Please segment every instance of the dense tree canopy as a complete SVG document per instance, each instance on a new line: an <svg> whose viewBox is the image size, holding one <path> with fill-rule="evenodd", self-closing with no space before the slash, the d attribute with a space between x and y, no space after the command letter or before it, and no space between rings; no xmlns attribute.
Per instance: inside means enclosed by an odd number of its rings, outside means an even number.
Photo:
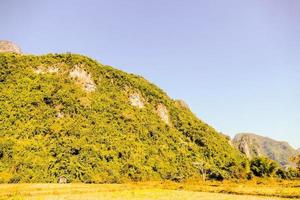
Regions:
<svg viewBox="0 0 300 200"><path fill-rule="evenodd" d="M205 123L200 120L187 108L176 101L171 99L160 89L141 77L123 72L109 66L105 66L84 56L71 54L51 54L43 56L23 55L8 53L0 53L0 182L56 182L59 176L64 176L71 182L91 182L95 183L118 182L129 180L155 180L168 179L173 180L197 176L202 176L201 171L192 163L199 162L205 163L207 177L220 179L234 177L243 177L247 172L248 161L228 143L227 139ZM142 108L130 105L129 96L133 93L139 94L144 101ZM86 79L91 78L87 84L93 90L87 91L82 85L84 80L79 80L75 74L84 69ZM163 105L166 109L169 120L168 124L159 117L157 109L158 105ZM70 78L70 72L79 66L81 70L73 71L75 78ZM95 88L90 86L95 83Z"/></svg>

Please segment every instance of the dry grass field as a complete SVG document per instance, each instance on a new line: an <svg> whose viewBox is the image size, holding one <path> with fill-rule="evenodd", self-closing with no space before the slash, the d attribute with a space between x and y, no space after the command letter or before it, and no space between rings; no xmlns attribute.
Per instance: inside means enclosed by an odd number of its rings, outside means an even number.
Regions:
<svg viewBox="0 0 300 200"><path fill-rule="evenodd" d="M282 181L282 182L270 180L255 180L257 181L233 182L208 182L190 181L182 183L164 182L151 182L137 183L115 184L67 184L63 185L57 184L6 184L0 185L0 199L23 200L106 200L110 199L114 200L129 199L148 200L152 199L165 200L183 200L187 199L222 200L272 200L295 199L300 199L300 181Z"/></svg>

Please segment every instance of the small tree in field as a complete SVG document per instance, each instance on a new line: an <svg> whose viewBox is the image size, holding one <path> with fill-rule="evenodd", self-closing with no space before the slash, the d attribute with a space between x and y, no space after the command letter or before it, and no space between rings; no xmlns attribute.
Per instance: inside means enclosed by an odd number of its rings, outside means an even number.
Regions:
<svg viewBox="0 0 300 200"><path fill-rule="evenodd" d="M204 162L202 161L198 161L200 162L194 162L193 164L198 170L199 168L199 170L202 175L203 181L204 181L206 180L207 170L208 165Z"/></svg>
<svg viewBox="0 0 300 200"><path fill-rule="evenodd" d="M297 171L295 175L294 176L300 177L300 154L296 156L292 156L294 157L290 158L290 161L296 164L297 170L296 168Z"/></svg>
<svg viewBox="0 0 300 200"><path fill-rule="evenodd" d="M278 169L279 167L277 163L267 158L263 157L258 157L251 160L250 164L250 168L254 175L260 177L269 177L274 175Z"/></svg>

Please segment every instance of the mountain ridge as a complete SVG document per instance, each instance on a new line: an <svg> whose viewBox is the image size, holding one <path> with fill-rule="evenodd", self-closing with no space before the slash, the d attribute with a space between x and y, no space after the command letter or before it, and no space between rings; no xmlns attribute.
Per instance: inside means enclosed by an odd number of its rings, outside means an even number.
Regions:
<svg viewBox="0 0 300 200"><path fill-rule="evenodd" d="M289 161L289 158L297 154L297 150L292 147L288 142L284 141L278 141L273 139L269 137L259 135L252 133L240 133L235 135L235 136L232 140L233 145L250 159L263 156L276 161L282 166L288 166L293 164Z"/></svg>

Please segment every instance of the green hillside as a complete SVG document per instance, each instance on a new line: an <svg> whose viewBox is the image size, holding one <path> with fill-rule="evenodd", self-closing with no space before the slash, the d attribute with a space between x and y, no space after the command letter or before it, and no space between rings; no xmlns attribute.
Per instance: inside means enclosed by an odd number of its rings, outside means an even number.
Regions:
<svg viewBox="0 0 300 200"><path fill-rule="evenodd" d="M226 138L218 133L211 127L194 116L192 112L178 101L172 100L160 89L139 76L133 75L101 64L89 58L80 55L68 54L51 54L42 56L24 55L9 53L0 53L0 182L56 182L59 176L64 176L71 182L77 182L98 183L149 180L159 180L163 179L176 180L200 176L199 163L204 166L210 178L219 179L244 176L247 171L248 165L246 158L231 146Z"/></svg>

